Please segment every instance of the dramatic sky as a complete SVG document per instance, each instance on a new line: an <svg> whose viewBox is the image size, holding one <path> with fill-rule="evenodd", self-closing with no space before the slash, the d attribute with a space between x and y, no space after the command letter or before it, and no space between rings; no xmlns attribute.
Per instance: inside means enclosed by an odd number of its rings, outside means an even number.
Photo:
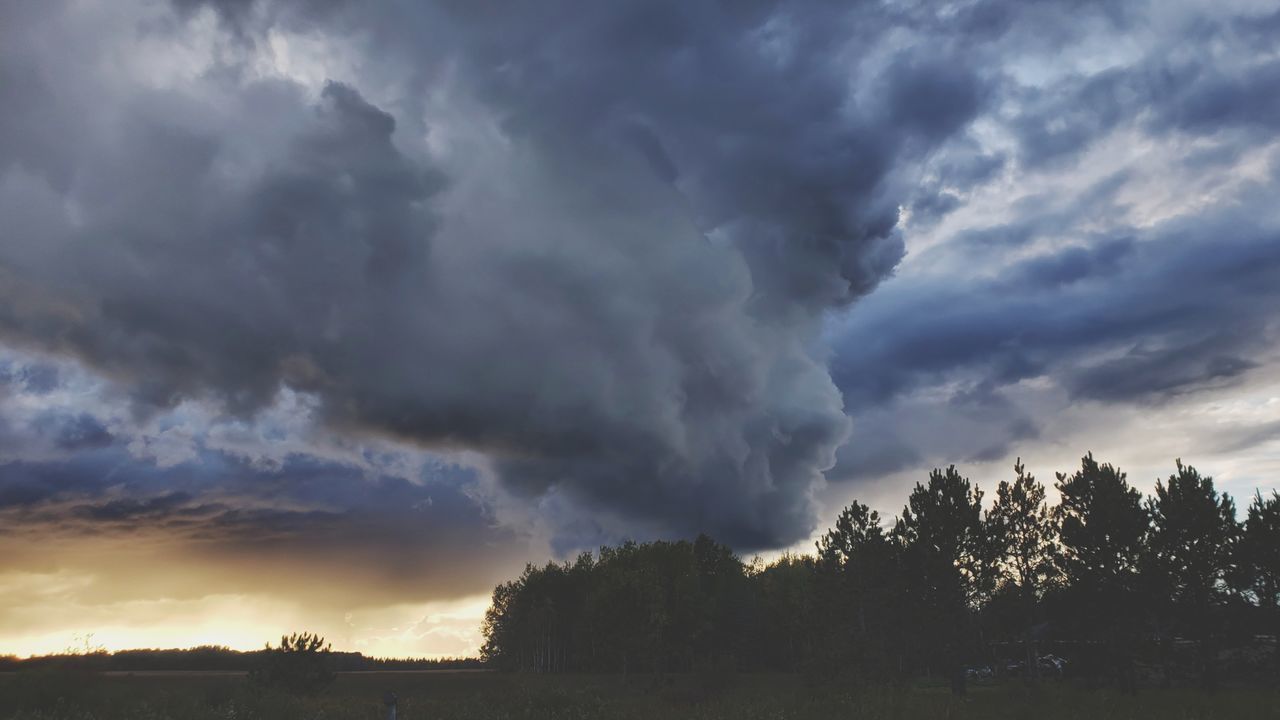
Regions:
<svg viewBox="0 0 1280 720"><path fill-rule="evenodd" d="M524 565L625 538L687 537L704 530L747 554L805 546L854 497L892 514L928 468L953 462L982 486L1007 477L1017 455L1046 481L1089 451L1122 467L1146 490L1182 456L1239 498L1280 484L1280 7L1278 0L1005 0L504 2L497 0L7 0L0 9L0 652L37 653L88 641L111 648L214 643L253 648L287 630L318 629L341 648L396 655L471 654L490 588Z"/></svg>

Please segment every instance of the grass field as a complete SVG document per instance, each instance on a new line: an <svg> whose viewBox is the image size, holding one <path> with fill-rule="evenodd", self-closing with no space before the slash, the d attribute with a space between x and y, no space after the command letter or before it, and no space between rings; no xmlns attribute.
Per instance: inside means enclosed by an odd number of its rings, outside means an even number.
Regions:
<svg viewBox="0 0 1280 720"><path fill-rule="evenodd" d="M374 720L385 716L380 697L389 689L399 694L399 720L608 719L802 720L908 718L1036 719L1081 718L1091 720L1280 718L1280 691L1256 688L1225 689L1211 696L1192 690L1143 690L1136 697L1052 682L1029 688L1017 682L975 687L966 699L954 699L944 687L924 684L908 688L858 687L834 682L812 683L791 677L743 676L717 680L680 677L658 681L649 677L514 676L483 673L373 673L341 675L331 688L316 698L303 698L254 691L243 677L220 675L75 676L62 673L28 673L0 677L0 720L241 720Z"/></svg>

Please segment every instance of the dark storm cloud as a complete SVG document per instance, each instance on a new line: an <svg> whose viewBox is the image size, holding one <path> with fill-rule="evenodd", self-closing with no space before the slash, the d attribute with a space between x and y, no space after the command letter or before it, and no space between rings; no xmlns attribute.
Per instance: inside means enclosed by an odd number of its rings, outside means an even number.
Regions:
<svg viewBox="0 0 1280 720"><path fill-rule="evenodd" d="M838 340L833 372L851 410L865 403L892 403L898 395L953 378L985 378L1000 384L1048 376L1075 398L1110 402L1157 401L1188 392L1239 382L1275 342L1274 315L1280 302L1280 256L1275 251L1280 231L1270 210L1275 178L1246 182L1229 202L1142 229L1129 227L1121 192L1144 178L1140 169L1125 168L1063 197L1028 193L1009 205L1008 217L995 225L962 228L938 253L951 253L951 262L978 262L996 267L956 282L924 277L885 288L849 319L848 334ZM999 89L1021 169L1041 173L1076 165L1097 142L1123 130L1154 144L1171 135L1202 140L1175 160L1190 172L1215 172L1259 152L1259 143L1280 119L1274 111L1275 62L1252 53L1214 50L1259 38L1254 19L1190 6L1170 12L1164 20L1172 28L1141 47L1141 54L1090 73L1064 66L1064 75L1036 85L1006 81ZM1121 15L1110 16L1118 29L1131 24ZM931 204L923 203L927 223Z"/></svg>
<svg viewBox="0 0 1280 720"><path fill-rule="evenodd" d="M209 508L189 505L191 498L187 493L174 492L150 498L120 498L105 501L99 504L78 504L68 508L68 519L82 520L99 532L105 527L109 529L138 530L169 526L168 520L175 517L208 517Z"/></svg>
<svg viewBox="0 0 1280 720"><path fill-rule="evenodd" d="M1031 194L1008 203L1013 216L1009 221L993 225L967 229L957 234L952 241L955 245L972 245L979 249L987 249L1016 251L1036 241L1056 240L1073 233L1083 220L1108 220L1120 214L1123 209L1117 205L1117 193L1131 177L1129 173L1121 171L1091 185L1077 195L1065 201L1047 194ZM1124 240L1120 239L1091 237L1090 239L1113 247Z"/></svg>
<svg viewBox="0 0 1280 720"><path fill-rule="evenodd" d="M109 445L114 438L111 433L101 421L85 412L71 417L48 415L39 418L34 422L35 429L43 434L52 435L55 446L63 451L75 451Z"/></svg>
<svg viewBox="0 0 1280 720"><path fill-rule="evenodd" d="M218 592L262 592L348 606L463 596L485 591L515 561L516 537L493 527L490 516L463 490L465 473L456 469L454 479L439 474L420 482L389 476L370 476L360 469L307 456L293 456L278 468L264 468L224 453L207 451L191 461L162 469L117 447L58 460L0 463L0 533L15 550L2 562L6 570L22 569L39 550L19 551L18 540L38 536L54 546L129 540L135 551L165 554L165 563L191 563L228 569ZM207 589L173 587L168 593L203 595ZM131 590L115 583L103 590L127 598ZM360 582L332 583L334 577L360 578ZM75 566L74 558L62 558L62 565Z"/></svg>
<svg viewBox="0 0 1280 720"><path fill-rule="evenodd" d="M82 453L68 460L50 463L12 460L0 465L0 509L26 511L43 503L70 497L82 496L95 497L102 493L113 475L112 470L115 464L106 462L101 454L91 453Z"/></svg>
<svg viewBox="0 0 1280 720"><path fill-rule="evenodd" d="M1007 280L1008 286L1025 291L1066 286L1081 281L1100 278L1117 271L1123 267L1123 261L1134 249L1134 240L1129 237L1103 239L1090 246L1069 246L1059 251L1034 257L1014 267Z"/></svg>
<svg viewBox="0 0 1280 720"><path fill-rule="evenodd" d="M976 382L962 381L939 397L904 405L891 403L886 405L861 407L855 419L855 436L859 442L852 442L841 448L836 466L826 474L832 482L864 482L944 460L948 462L986 463L1008 457L1014 448L1041 437L1040 425L1030 412L1008 397L999 382L984 378Z"/></svg>
<svg viewBox="0 0 1280 720"><path fill-rule="evenodd" d="M1038 423L1080 401L1108 404L1161 403L1195 393L1239 387L1273 358L1280 305L1280 227L1273 210L1277 173L1239 170L1249 160L1266 163L1278 118L1274 111L1275 62L1262 50L1273 15L1250 19L1249 10L1194 5L1160 7L1163 30L1142 40L1127 34L1134 18L1110 14L1112 37L1101 31L1087 58L1086 71L1067 52L1056 66L1005 77L998 90L1001 108L984 119L1001 126L1017 145L1004 187L1013 194L993 222L960 224L945 240L921 253L931 270L892 281L862 304L835 331L833 373L858 428L873 423L872 437L903 462L859 463L852 447L843 448L831 479L865 479L907 468L912 454L929 454L928 462L950 461L967 452L969 462L997 460L1039 435ZM938 179L925 187L946 192L914 201L912 223L927 228L958 208L987 178L950 182L936 169ZM1101 142L1151 148L1128 165L1088 183L1038 182L1077 173L1096 178ZM1175 217L1134 226L1134 206L1162 193L1164 183L1175 189L1165 211ZM973 387L985 387L1007 407L986 418L955 402ZM1027 16L995 13L1006 47L1026 47ZM1243 429L1222 442L1262 443L1269 433ZM960 421L940 427L919 423L928 414ZM1041 381L1021 388L1017 401L1011 387L1023 380ZM1063 23L1069 33L1089 25L1084 21ZM953 145L941 157L964 149Z"/></svg>
<svg viewBox="0 0 1280 720"><path fill-rule="evenodd" d="M970 137L962 137L949 143L945 150L936 154L926 166L927 177L920 183L912 194L909 206L912 227L930 227L951 212L964 205L964 196L973 189L991 180L1007 166L1008 158L1004 152L989 152Z"/></svg>
<svg viewBox="0 0 1280 720"><path fill-rule="evenodd" d="M998 440L978 447L962 460L968 462L989 462L1008 455L1014 443L1038 437L1040 430L1034 421L998 391L996 381L984 380L971 387L962 389L952 395L948 402L961 416L980 417L989 425L996 417L1002 425Z"/></svg>
<svg viewBox="0 0 1280 720"><path fill-rule="evenodd" d="M1246 359L1228 354L1219 349L1221 338L1213 337L1205 341L1154 350L1139 347L1129 351L1121 358L1106 361L1081 369L1069 378L1068 385L1074 394L1081 397L1105 400L1164 396L1198 389L1236 378L1258 365Z"/></svg>
<svg viewBox="0 0 1280 720"><path fill-rule="evenodd" d="M912 48L882 59L867 51L895 18L887 9L866 7L855 13L821 3L624 3L551 7L512 5L500 12L460 5L452 15L477 51L471 56L474 75L513 132L555 144L626 134L643 127L643 153L656 161L656 173L684 192L703 231L722 230L745 254L765 312L797 303L809 309L844 304L874 288L903 255L901 240L895 235L899 171L905 163L963 127L982 107L989 85L973 66L952 55L945 42L936 48ZM865 99L852 95L850 84L868 65L877 66Z"/></svg>
<svg viewBox="0 0 1280 720"><path fill-rule="evenodd" d="M24 392L40 394L51 392L59 386L59 373L57 367L50 363L37 363L17 365L0 360L0 389L9 386Z"/></svg>
<svg viewBox="0 0 1280 720"><path fill-rule="evenodd" d="M1023 166L1035 169L1060 161L1070 161L1091 143L1123 121L1134 119L1135 102L1122 97L1128 77L1127 70L1116 70L1095 75L1070 77L1057 84L1053 92L1045 92L1039 88L1027 88L1014 91L1018 100L1019 114L1013 126L1020 144L1019 159Z"/></svg>
<svg viewBox="0 0 1280 720"><path fill-rule="evenodd" d="M958 287L927 278L911 285L888 286L851 316L837 345L833 371L850 407L892 400L896 395L959 373L1004 384L1045 375L1059 380L1074 397L1116 402L1153 400L1236 379L1255 365L1252 358L1275 344L1280 297L1280 227L1259 227L1258 217L1244 210L1227 210L1191 220L1175 221L1085 249L1070 247L1015 264L995 278L977 279Z"/></svg>
<svg viewBox="0 0 1280 720"><path fill-rule="evenodd" d="M959 228L944 246L979 267L961 278L907 277L882 285L905 256L899 208L908 208L912 227L946 227L979 189L1027 172L1064 172L1109 133L1192 134L1243 149L1274 121L1271 60L1210 63L1215 42L1262 42L1244 26L1174 11L1177 31L1095 72L1066 62L1023 72L1021 56L1060 52L1068 58L1095 35L1116 40L1149 22L1148 9L1127 2L967 3L686 2L368 4L282 0L178 0L170 6L14 4L0 33L0 210L9 234L0 250L0 342L76 358L127 390L136 421L193 399L251 419L287 388L316 399L328 430L480 452L516 502L545 515L557 549L618 534L711 532L744 548L783 545L809 533L824 473L887 472L921 456L899 427L867 432L875 448L845 448L850 411L888 403L920 386L959 378L946 411L999 429L965 452L986 461L1040 431L1000 390L1022 379L1050 377L1074 398L1140 402L1242 379L1273 335L1275 232L1247 209L1221 207L1208 218L1129 229L1119 196L1138 176L1124 169L1069 197L1018 191L1009 216ZM138 487L113 510L164 513L173 501L211 525L263 520L238 504L221 511L211 489L239 470L206 451L193 487ZM324 60L357 57L343 78L310 88L259 69L292 30L320 39ZM46 434L64 452L108 454L113 431L63 420ZM377 536L352 495L277 521L277 525L330 521ZM135 65L119 62L121 49L143 41L216 51L196 73L158 51ZM830 312L850 313L834 342L833 382L820 329ZM312 475L339 487L354 481L318 468Z"/></svg>
<svg viewBox="0 0 1280 720"><path fill-rule="evenodd" d="M59 380L57 368L49 363L41 363L35 365L24 367L22 371L15 379L20 382L28 392L43 393L49 392L56 388Z"/></svg>
<svg viewBox="0 0 1280 720"><path fill-rule="evenodd" d="M827 474L830 479L837 480L852 478L863 481L888 475L917 465L925 460L918 448L913 447L900 435L882 424L869 422L855 425L855 431L858 441L845 444L838 453L836 466Z"/></svg>
<svg viewBox="0 0 1280 720"><path fill-rule="evenodd" d="M1010 125L1019 141L1021 164L1031 168L1073 161L1081 151L1116 128L1135 127L1156 136L1172 132L1211 137L1234 132L1245 134L1247 144L1280 126L1280 101L1273 89L1280 83L1280 62L1268 57L1262 49L1272 47L1275 38L1264 29L1275 23L1275 14L1260 18L1194 14L1182 21L1176 32L1165 33L1143 58L1091 74L1071 73L1047 87L1006 86L1005 92L1016 108ZM1229 54L1216 49L1225 46L1234 48Z"/></svg>
<svg viewBox="0 0 1280 720"><path fill-rule="evenodd" d="M232 53L267 46L267 28L309 27L365 47L380 80L427 82L391 107L378 107L351 81L329 83L316 99L288 80L258 80L233 58L180 86L159 89L113 74L94 87L75 68L96 65L97 42L70 60L24 38L27 23L56 35L66 8L26 6L6 34L5 63L20 80L6 88L6 101L23 108L2 146L10 178L6 208L20 237L0 250L0 333L5 341L74 356L129 388L139 415L192 398L217 401L234 414L249 415L268 405L282 385L317 396L330 426L483 452L492 458L505 487L531 500L553 493L637 526L681 534L706 530L745 547L775 546L805 536L815 523L811 495L849 432L838 394L813 347L822 313L865 295L893 270L904 253L896 222L916 165L967 127L992 98L993 80L967 59L964 38L897 47L880 43L896 22L932 28L937 18L912 19L890 7L850 9L824 3L615 3L550 7L455 4L368 8L336 3L184 3L168 24L178 33L208 4L235 36ZM433 118L413 115L446 73L459 107L473 107L476 127L492 120L498 134L464 161L427 149ZM91 98L110 112L88 112Z"/></svg>

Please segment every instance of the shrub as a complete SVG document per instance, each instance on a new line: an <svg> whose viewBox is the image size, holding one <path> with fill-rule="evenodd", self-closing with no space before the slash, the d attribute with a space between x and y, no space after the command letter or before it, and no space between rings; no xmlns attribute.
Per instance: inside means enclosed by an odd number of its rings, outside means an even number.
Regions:
<svg viewBox="0 0 1280 720"><path fill-rule="evenodd" d="M296 633L281 637L280 647L272 648L269 643L263 651L261 665L250 672L250 679L252 683L261 687L283 690L291 693L313 695L323 690L333 682L334 676L331 666L330 653L331 647L320 635L308 633Z"/></svg>

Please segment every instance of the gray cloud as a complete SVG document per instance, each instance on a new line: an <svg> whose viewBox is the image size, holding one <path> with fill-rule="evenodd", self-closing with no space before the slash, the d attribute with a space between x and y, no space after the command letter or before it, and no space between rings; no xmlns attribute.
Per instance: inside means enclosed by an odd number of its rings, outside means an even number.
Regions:
<svg viewBox="0 0 1280 720"><path fill-rule="evenodd" d="M1193 3L1168 9L1160 18L1164 31L1143 37L1130 34L1135 16L1106 10L1107 25L1097 32L1099 48L1109 41L1129 43L1124 53L1086 69L1069 60L1053 70L1036 69L1028 83L1007 74L998 89L1003 109L987 117L1016 141L1018 167L1012 177L1027 183L1057 173L1089 171L1080 165L1096 145L1123 132L1152 144L1170 169L1201 176L1202 188L1187 190L1221 197L1206 209L1174 208L1175 217L1135 228L1129 203L1150 191L1149 170L1132 166L1071 187L1064 197L1060 183L1047 192L1016 192L999 222L962 226L925 256L949 263L978 263L979 273L958 272L947 283L932 275L892 284L851 315L837 338L833 372L852 411L868 403L892 405L899 395L957 379L1007 384L1048 377L1075 399L1115 403L1157 402L1191 392L1237 384L1275 347L1279 255L1273 252L1280 229L1270 208L1276 182L1274 171L1228 190L1234 164L1262 155L1278 121L1270 102L1275 63L1251 51L1275 15L1251 16L1249 7L1212 8ZM1000 11L1003 46L1023 48L1020 31L1041 23ZM921 204L924 226L964 205L960 200L938 202L926 195ZM952 185L970 191L986 179ZM1089 25L1083 21L1065 25L1071 33ZM1238 41L1240 52L1216 50ZM975 154L961 145L946 153Z"/></svg>
<svg viewBox="0 0 1280 720"><path fill-rule="evenodd" d="M171 6L19 4L7 9L0 42L0 212L11 239L0 245L0 343L78 359L127 394L133 424L196 401L245 424L272 407L283 387L314 400L325 431L482 454L512 504L542 517L558 550L629 534L713 533L744 548L787 545L813 530L824 473L838 479L895 472L929 455L890 414L905 395L946 385L940 411L984 428L956 459L994 460L1042 428L1005 390L1025 380L1047 379L1073 401L1146 402L1244 381L1274 340L1276 224L1259 211L1270 184L1198 217L1129 222L1140 170L1125 167L1068 194L1001 186L1077 170L1083 156L1115 133L1205 139L1184 160L1220 169L1245 157L1277 119L1263 92L1275 73L1268 60L1210 61L1214 42L1264 43L1249 25L1184 6L1169 11L1167 38L1143 35L1152 8L1117 2L971 3L649 2L544 5L299 3L293 0L176 0ZM208 471L197 487L136 487L134 496L85 500L74 518L131 525L188 521L238 534L266 519L210 490L230 468L217 452L196 448ZM65 464L95 463L113 451L121 427L74 413L43 421L41 447L75 457L6 466L9 497L58 503L77 483ZM292 80L261 69L293 31L324 42L326 84L299 58ZM920 260L960 258L971 272L891 278L904 257L906 232L940 232ZM327 507L271 517L278 526L331 524L377 536L353 496ZM158 80L170 63L120 61L134 42L204 65ZM992 187L1019 197L1000 218L965 216L968 203ZM56 393L58 378L7 378L9 386ZM849 413L883 413L851 445ZM312 469L338 486L352 479Z"/></svg>
<svg viewBox="0 0 1280 720"><path fill-rule="evenodd" d="M931 271L893 281L862 304L835 331L833 372L852 415L894 427L893 443L938 463L958 458L929 450L952 445L934 426L916 430L900 418L918 418L923 405L951 418L960 413L948 399L976 384L1019 390L1009 413L1054 415L1077 403L1158 404L1240 387L1273 358L1280 305L1280 257L1274 251L1280 230L1270 201L1277 183L1266 130L1276 125L1266 100L1272 63L1248 51L1219 53L1213 48L1255 37L1253 22L1225 7L1218 13L1194 4L1172 9L1162 20L1170 30L1140 40L1120 34L1130 49L1098 70L1080 70L1068 60L1051 80L1023 84L1008 78L999 89L1004 109L984 119L1003 128L1016 144L1017 165L993 183L1016 198L1004 205L995 222L964 223L922 255ZM968 459L978 462L1008 457L1035 440L1035 425L1021 426L1004 418L972 418L964 433L982 447ZM1154 148L1136 163L1102 175L1088 163L1107 160L1096 152L1101 144L1135 142ZM922 203L923 228L958 210L989 181L945 183L958 199L931 213L930 201ZM1133 224L1140 206L1164 187L1177 187L1162 219ZM830 474L835 479L876 477L905 467L862 468L841 462ZM1239 169L1252 160L1272 165L1262 174ZM1216 198L1207 205L1186 204L1196 196ZM1061 441L1045 437L1039 447ZM953 146L946 153L974 151Z"/></svg>
<svg viewBox="0 0 1280 720"><path fill-rule="evenodd" d="M1137 231L1087 248L1071 247L1016 263L998 276L956 284L903 284L887 288L850 317L837 343L833 371L850 407L888 399L956 372L968 372L1002 384L1045 375L1062 379L1077 397L1124 401L1189 390L1202 384L1238 376L1252 366L1249 357L1274 346L1276 313L1280 306L1280 228L1259 227L1256 215L1229 210L1205 217L1168 223L1146 232Z"/></svg>
<svg viewBox="0 0 1280 720"><path fill-rule="evenodd" d="M100 39L72 61L21 38L38 25L48 34L83 32L67 9L25 7L7 36L7 105L22 108L1 146L7 181L0 203L20 237L0 250L0 338L74 356L128 388L140 415L196 397L245 417L267 406L282 386L317 396L330 427L385 434L426 446L476 449L492 458L505 487L520 497L560 496L618 519L617 535L639 526L677 534L707 530L745 547L776 546L804 537L816 523L811 494L848 434L848 421L815 344L822 312L862 297L890 273L904 254L896 217L914 165L966 126L988 103L992 82L959 58L956 43L893 48L878 43L888 26L909 19L887 8L860 13L815 3L746 5L626 3L575 8L567 25L546 8L510 7L501 13L450 3L402 11L327 4L212 3L234 40L218 65L179 87L156 88L124 75L90 89L74 69L129 37ZM436 121L415 116L442 75L409 71L406 77L425 83L389 109L408 118L406 126L356 88L367 76L327 84L317 99L289 80L254 79L247 60L272 28L316 28L426 68L448 66L456 99L496 128L481 151L463 161L421 139ZM187 32L205 4L184 2L173 17L147 26L149 33ZM387 84L405 78L374 62ZM95 100L110 112L90 114L82 104Z"/></svg>
<svg viewBox="0 0 1280 720"><path fill-rule="evenodd" d="M986 82L971 69L940 50L918 48L881 59L858 45L871 43L892 18L872 7L852 14L817 3L733 5L638 2L556 12L512 7L499 14L467 9L453 16L478 50L472 58L474 77L515 133L557 146L643 130L645 156L658 159L656 173L686 196L700 230L725 234L744 254L751 269L758 310L768 313L797 304L811 308L844 304L874 288L902 256L902 243L895 233L899 172L907 161L964 126L982 106ZM853 95L848 83L867 64L882 64L865 99ZM573 13L573 27L562 26L554 18Z"/></svg>
<svg viewBox="0 0 1280 720"><path fill-rule="evenodd" d="M1248 9L1191 5L1172 9L1163 21L1171 27L1152 40L1141 58L1093 72L1071 72L1048 88L1008 84L1003 88L1014 106L1010 125L1019 142L1019 158L1024 167L1037 168L1056 163L1070 163L1088 146L1117 128L1136 127L1154 135L1176 132L1196 136L1216 136L1227 133L1243 133L1247 142L1264 138L1280 121L1280 103L1271 90L1280 80L1280 63L1259 52L1270 37L1265 29L1275 24L1275 14L1251 16ZM1222 45L1238 47L1240 52L1220 53Z"/></svg>
<svg viewBox="0 0 1280 720"><path fill-rule="evenodd" d="M1216 442L1215 450L1226 453L1237 453L1251 450L1258 446L1275 440L1280 437L1280 420L1267 422L1218 428L1213 438Z"/></svg>
<svg viewBox="0 0 1280 720"><path fill-rule="evenodd" d="M489 514L466 491L466 473L459 469L417 480L369 474L362 469L313 457L295 455L278 468L261 467L222 452L206 451L189 462L161 468L114 446L60 460L0 463L0 534L12 550L3 563L7 570L20 570L45 561L45 551L21 540L38 536L50 547L106 546L127 540L136 552L156 556L155 568L115 568L125 575L156 574L158 567L192 563L218 578L189 587L181 575L162 590L169 597L199 597L212 591L258 593L347 608L465 596L483 592L522 561L524 544L509 532L495 527ZM140 591L114 575L86 591L102 595L82 598L91 602L144 598L161 580L149 576ZM56 560L64 568L79 568L73 554Z"/></svg>
<svg viewBox="0 0 1280 720"><path fill-rule="evenodd" d="M898 433L880 423L866 422L855 426L857 441L845 444L839 451L836 464L827 475L833 480L856 479L862 481L887 475L919 465L925 459L922 453Z"/></svg>

